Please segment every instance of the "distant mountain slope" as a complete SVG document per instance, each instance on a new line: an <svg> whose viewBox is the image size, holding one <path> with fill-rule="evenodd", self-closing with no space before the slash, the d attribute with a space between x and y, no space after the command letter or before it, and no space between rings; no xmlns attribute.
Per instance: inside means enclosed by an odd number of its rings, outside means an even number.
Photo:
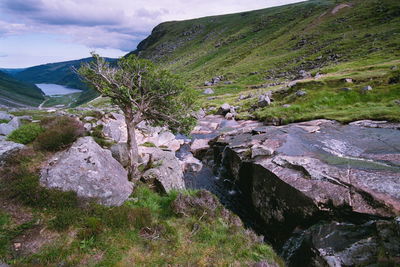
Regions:
<svg viewBox="0 0 400 267"><path fill-rule="evenodd" d="M43 92L39 88L32 84L25 83L17 80L11 76L5 73L0 71L0 105L3 106L13 107L24 106L38 106L44 99Z"/></svg>
<svg viewBox="0 0 400 267"><path fill-rule="evenodd" d="M306 2L254 11L227 15L208 17L184 21L165 22L155 27L150 36L139 44L135 53L142 57L152 59L186 76L188 80L198 85L216 75L224 75L229 79L249 84L275 78L295 79L301 70L317 70L322 67L340 62L357 60L361 58L383 58L394 59L400 57L400 0L355 0L351 1L329 0L312 0ZM250 78L249 73L254 74Z"/></svg>
<svg viewBox="0 0 400 267"><path fill-rule="evenodd" d="M0 72L1 71L10 75L15 75L15 74L24 70L26 69L24 68L0 68Z"/></svg>
<svg viewBox="0 0 400 267"><path fill-rule="evenodd" d="M45 64L28 68L15 74L14 77L19 80L22 81L36 84L41 83L49 83L63 85L68 87L73 88L84 90L79 99L75 104L81 104L91 100L98 96L98 93L88 88L86 84L82 82L78 76L73 72L73 67L79 68L82 63L89 62L93 58L84 58L84 59L62 62ZM106 61L113 62L117 59L106 58Z"/></svg>

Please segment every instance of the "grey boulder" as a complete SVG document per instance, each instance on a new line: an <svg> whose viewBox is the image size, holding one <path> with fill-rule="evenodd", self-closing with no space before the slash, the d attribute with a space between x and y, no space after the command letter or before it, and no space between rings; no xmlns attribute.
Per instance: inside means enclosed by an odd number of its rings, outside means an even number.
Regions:
<svg viewBox="0 0 400 267"><path fill-rule="evenodd" d="M113 158L110 151L103 149L94 141L92 137L82 137L75 142L68 150L58 153L50 159L41 171L40 184L45 187L65 191L71 191L76 192L78 196L84 200L94 200L103 205L110 206L120 206L131 195L133 188L133 184L128 181L127 173L120 163Z"/></svg>
<svg viewBox="0 0 400 267"><path fill-rule="evenodd" d="M208 95L214 94L214 90L212 88L208 88L204 90L203 93L203 94Z"/></svg>
<svg viewBox="0 0 400 267"><path fill-rule="evenodd" d="M24 145L12 142L6 141L1 141L0 144L0 165L2 165L2 164L7 157L25 147Z"/></svg>
<svg viewBox="0 0 400 267"><path fill-rule="evenodd" d="M149 169L143 173L142 178L145 182L149 182L161 187L157 189L159 189L167 193L173 190L185 189L184 178L182 168L179 161L175 156L175 153L167 151L164 151L158 148L151 148L142 147L140 150L141 154L147 154L151 156L152 163L147 165L151 165L152 168ZM146 156L142 156L142 158L146 158Z"/></svg>
<svg viewBox="0 0 400 267"><path fill-rule="evenodd" d="M10 120L14 117L13 116L5 112L1 111L0 112L0 120Z"/></svg>
<svg viewBox="0 0 400 267"><path fill-rule="evenodd" d="M4 123L0 124L0 135L8 135L12 132L17 129L21 126L21 122L19 118L18 117L14 117L12 120L7 123Z"/></svg>

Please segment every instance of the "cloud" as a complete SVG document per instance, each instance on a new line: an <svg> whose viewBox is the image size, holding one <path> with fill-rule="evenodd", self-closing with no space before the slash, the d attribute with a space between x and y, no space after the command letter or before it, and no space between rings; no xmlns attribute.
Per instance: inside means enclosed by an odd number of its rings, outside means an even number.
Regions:
<svg viewBox="0 0 400 267"><path fill-rule="evenodd" d="M0 37L30 32L47 33L64 35L66 41L75 42L96 48L113 48L128 51L133 50L139 41L145 38L156 25L163 21L178 20L257 9L278 5L303 1L304 0L221 0L217 1L203 0L171 0L167 1L151 0L61 0L1 0L0 7Z"/></svg>

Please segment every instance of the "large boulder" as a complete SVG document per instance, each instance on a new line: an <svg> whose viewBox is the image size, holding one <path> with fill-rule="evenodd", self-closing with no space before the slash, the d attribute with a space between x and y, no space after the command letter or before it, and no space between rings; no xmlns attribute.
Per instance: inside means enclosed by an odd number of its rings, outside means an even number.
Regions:
<svg viewBox="0 0 400 267"><path fill-rule="evenodd" d="M0 111L0 120L10 120L14 117L13 116L3 111Z"/></svg>
<svg viewBox="0 0 400 267"><path fill-rule="evenodd" d="M381 263L386 266L395 266L400 254L400 226L399 222L393 221L381 221L371 221L367 223L359 225L348 223L344 223L334 222L322 224L317 224L306 230L298 233L288 240L284 246L282 255L285 259L289 266L377 266ZM304 253L305 249L312 253Z"/></svg>
<svg viewBox="0 0 400 267"><path fill-rule="evenodd" d="M223 163L242 190L248 194L257 212L268 226L280 233L290 234L296 227L307 225L321 217L330 215L341 216L345 214L386 217L392 217L400 215L400 148L397 144L400 136L399 124L379 123L379 128L364 127L357 125L342 125L334 121L317 120L312 122L296 123L280 127L268 126L256 127L245 132L225 133L212 143L213 147L225 147L224 159ZM214 159L221 159L222 154Z"/></svg>
<svg viewBox="0 0 400 267"><path fill-rule="evenodd" d="M126 143L127 141L127 127L125 121L124 115L117 113L112 113L102 119L103 129L103 133L105 136L118 143Z"/></svg>
<svg viewBox="0 0 400 267"><path fill-rule="evenodd" d="M129 151L127 143L119 143L112 145L110 148L112 155L122 166L127 167L129 164L129 157L128 155Z"/></svg>
<svg viewBox="0 0 400 267"><path fill-rule="evenodd" d="M0 124L0 135L8 135L12 132L17 129L21 126L21 122L20 118L16 117L15 116L12 120L7 123L4 123Z"/></svg>
<svg viewBox="0 0 400 267"><path fill-rule="evenodd" d="M40 184L45 187L67 191L74 191L82 199L94 200L103 205L110 206L120 206L129 197L133 189L133 185L128 180L127 173L120 163L113 158L110 151L103 149L94 141L92 137L82 137L75 142L68 150L58 153L51 158L41 170Z"/></svg>
<svg viewBox="0 0 400 267"><path fill-rule="evenodd" d="M147 162L143 163L146 165L150 165L148 170L143 173L142 178L144 181L152 183L159 187L159 189L165 192L168 192L175 189L177 190L181 189L185 189L184 177L180 163L173 152L165 151L158 148L151 148L141 147L140 152L143 158L151 159L151 163ZM145 155L142 154L147 154L147 158Z"/></svg>
<svg viewBox="0 0 400 267"><path fill-rule="evenodd" d="M2 165L5 159L14 153L20 150L25 147L24 145L12 142L6 141L0 141L0 166Z"/></svg>

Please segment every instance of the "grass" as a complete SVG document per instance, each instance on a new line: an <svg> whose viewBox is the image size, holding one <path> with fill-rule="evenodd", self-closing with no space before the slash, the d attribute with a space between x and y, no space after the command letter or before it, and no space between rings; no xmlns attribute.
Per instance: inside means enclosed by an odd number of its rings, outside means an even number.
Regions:
<svg viewBox="0 0 400 267"><path fill-rule="evenodd" d="M30 124L25 124L23 125L19 128L15 130L9 135L7 139L8 141L12 141L17 143L26 144L33 142L43 131L43 129L40 125L33 123L28 123Z"/></svg>
<svg viewBox="0 0 400 267"><path fill-rule="evenodd" d="M169 194L158 194L145 185L139 184L129 200L121 207L105 207L91 202L84 204L77 198L75 193L46 189L40 186L38 173L43 161L52 156L51 152L36 151L28 147L7 160L0 177L0 194L9 201L30 209L34 212L33 220L18 226L11 223L13 214L0 210L0 260L18 266L54 266L62 263L67 266L127 266L134 265L145 266L172 265L199 266L222 265L246 265L265 260L283 265L279 258L268 245L258 242L256 236L239 225L232 223L235 215L224 213L220 203L216 208L204 206L180 209L183 202L196 203L196 199L204 196L215 199L211 194L200 191L174 191ZM15 238L26 234L35 227L58 233L57 237L34 254L20 254L12 252L11 245Z"/></svg>

